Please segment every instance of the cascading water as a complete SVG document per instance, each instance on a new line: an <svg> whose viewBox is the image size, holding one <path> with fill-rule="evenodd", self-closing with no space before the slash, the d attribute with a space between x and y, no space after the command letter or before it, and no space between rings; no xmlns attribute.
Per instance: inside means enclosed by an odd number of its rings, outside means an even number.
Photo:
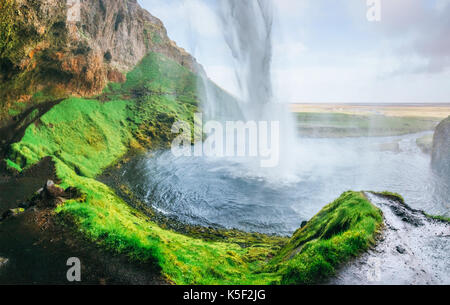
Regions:
<svg viewBox="0 0 450 305"><path fill-rule="evenodd" d="M249 158L236 160L246 167L246 174L278 181L290 181L295 180L295 167L296 159L294 153L296 144L295 125L287 106L276 102L273 96L271 67L272 59L272 38L274 11L271 0L256 0L252 1L231 0L227 1L220 1L218 8L218 17L225 41L231 52L234 62L234 72L240 93L235 105L239 110L230 115L230 110L223 106L224 101L213 94L216 86L204 77L202 86L206 89L202 100L206 118L219 121L230 120L239 121L239 120L259 122L278 122L280 132L278 141L273 144L279 146L279 158L278 167L267 169L261 169L258 160ZM236 145L245 145L249 142L241 142ZM266 135L270 137L274 135Z"/></svg>
<svg viewBox="0 0 450 305"><path fill-rule="evenodd" d="M246 119L249 120L257 120L266 119L264 109L272 100L271 64L272 56L272 38L273 8L270 0L245 1L235 0L221 1L218 12L222 30L227 44L235 61L235 73L241 93L242 102L241 106Z"/></svg>

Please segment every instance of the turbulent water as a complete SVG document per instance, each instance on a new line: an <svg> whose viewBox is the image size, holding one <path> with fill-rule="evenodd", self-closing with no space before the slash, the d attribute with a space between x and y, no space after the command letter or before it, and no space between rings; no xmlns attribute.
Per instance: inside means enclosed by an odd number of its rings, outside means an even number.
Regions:
<svg viewBox="0 0 450 305"><path fill-rule="evenodd" d="M349 190L365 190L398 192L404 196L408 204L414 208L424 210L431 214L449 215L450 207L450 188L447 180L437 177L430 168L430 157L420 151L416 144L416 139L424 135L424 133L407 136L380 138L308 139L300 139L299 144L295 149L298 162L291 163L295 176L285 178L263 175L250 171L243 165L246 161L209 158L174 158L170 152L159 152L131 162L121 169L123 178L142 199L162 213L191 224L212 225L265 233L290 234L297 229L303 220L308 220L326 204L339 197L342 192ZM383 150L384 144L398 142L398 148L393 151Z"/></svg>
<svg viewBox="0 0 450 305"><path fill-rule="evenodd" d="M345 266L339 271L337 276L331 279L330 284L352 284L356 285L369 284L437 285L450 284L450 224L425 217L422 212L413 210L388 199L371 194L366 194L372 202L383 211L386 226L379 241L375 247Z"/></svg>

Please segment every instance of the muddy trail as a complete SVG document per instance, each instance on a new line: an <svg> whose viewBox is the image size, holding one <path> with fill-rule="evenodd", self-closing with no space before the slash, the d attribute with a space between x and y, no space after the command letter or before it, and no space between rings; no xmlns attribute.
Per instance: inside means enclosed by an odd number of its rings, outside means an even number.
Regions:
<svg viewBox="0 0 450 305"><path fill-rule="evenodd" d="M128 258L122 255L116 255L101 249L61 224L50 209L31 207L23 213L0 220L0 284L69 284L66 275L69 268L66 264L69 258L76 257L81 260L81 282L76 284L165 284L158 271L151 265L131 262ZM38 164L21 174L14 176L0 170L0 217L8 210L18 208L50 179L56 179L53 163L50 158L45 158Z"/></svg>
<svg viewBox="0 0 450 305"><path fill-rule="evenodd" d="M414 210L397 200L378 195L367 193L367 197L384 213L385 227L375 247L358 258L343 266L336 276L330 280L329 284L360 285L398 284L411 285L450 285L450 223L427 217L422 211Z"/></svg>

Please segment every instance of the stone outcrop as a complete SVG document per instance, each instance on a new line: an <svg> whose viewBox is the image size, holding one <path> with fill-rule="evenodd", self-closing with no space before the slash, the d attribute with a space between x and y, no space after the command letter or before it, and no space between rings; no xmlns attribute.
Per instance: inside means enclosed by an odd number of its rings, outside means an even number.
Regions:
<svg viewBox="0 0 450 305"><path fill-rule="evenodd" d="M433 138L432 159L432 166L435 171L441 175L446 177L450 177L450 116L448 118L442 121L437 127Z"/></svg>
<svg viewBox="0 0 450 305"><path fill-rule="evenodd" d="M0 4L0 122L8 116L12 106L38 102L48 96L57 98L69 95L88 96L100 93L108 81L123 82L125 73L132 69L146 54L153 51L161 53L193 71L200 68L193 57L170 40L162 22L138 5L137 0L3 0Z"/></svg>
<svg viewBox="0 0 450 305"><path fill-rule="evenodd" d="M9 261L7 258L0 257L0 268L1 268L6 265Z"/></svg>

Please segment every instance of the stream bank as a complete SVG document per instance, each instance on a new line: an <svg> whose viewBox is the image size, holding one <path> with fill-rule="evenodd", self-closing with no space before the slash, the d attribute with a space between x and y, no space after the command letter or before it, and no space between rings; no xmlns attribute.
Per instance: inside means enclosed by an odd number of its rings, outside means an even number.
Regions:
<svg viewBox="0 0 450 305"><path fill-rule="evenodd" d="M450 222L434 219L428 216L421 211L412 209L400 200L370 193L366 193L371 202L383 211L385 225L385 229L379 239L376 246L356 259L351 261L339 270L336 277L330 280L329 284L346 285L394 284L407 285L450 285Z"/></svg>

